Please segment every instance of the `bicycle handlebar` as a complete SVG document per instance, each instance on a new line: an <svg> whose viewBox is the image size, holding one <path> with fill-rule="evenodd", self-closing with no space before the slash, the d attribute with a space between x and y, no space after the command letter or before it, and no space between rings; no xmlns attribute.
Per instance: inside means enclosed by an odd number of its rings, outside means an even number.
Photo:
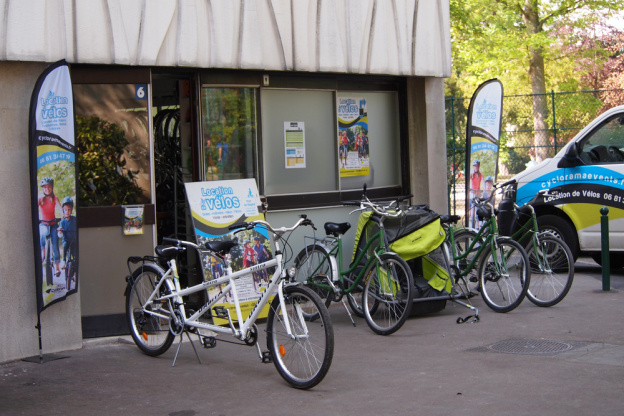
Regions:
<svg viewBox="0 0 624 416"><path fill-rule="evenodd" d="M250 230L254 228L259 225L266 227L267 229L275 234L282 234L288 232L293 231L300 226L312 226L312 228L316 230L312 221L308 219L306 215L301 215L299 220L291 227L286 227L274 228L266 221L262 220L258 220L250 222L244 222L237 224L231 225L227 228L230 230L238 230L234 233L240 232L246 230Z"/></svg>

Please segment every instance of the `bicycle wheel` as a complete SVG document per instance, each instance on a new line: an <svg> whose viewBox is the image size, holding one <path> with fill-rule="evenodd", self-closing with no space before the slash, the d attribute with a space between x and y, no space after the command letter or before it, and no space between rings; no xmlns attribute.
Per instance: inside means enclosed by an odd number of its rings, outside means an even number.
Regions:
<svg viewBox="0 0 624 416"><path fill-rule="evenodd" d="M470 229L462 229L454 231L455 255L458 256L463 255L470 247L477 234L476 232ZM464 289L474 294L478 293L479 281L476 270L476 262L472 265L473 269L463 277L464 282L466 287ZM460 272L464 273L475 257L475 255L479 247L479 242L473 248L473 250L464 258L458 259L457 264Z"/></svg>
<svg viewBox="0 0 624 416"><path fill-rule="evenodd" d="M574 278L574 262L572 252L566 243L553 235L543 235L538 237L539 245L535 245L535 238L530 242L527 248L531 273L531 280L527 295L528 299L537 306L546 307L552 306L558 303L566 296L570 289Z"/></svg>
<svg viewBox="0 0 624 416"><path fill-rule="evenodd" d="M303 249L297 256L295 260L295 267L296 269L295 280L306 284L308 288L312 289L324 302L326 307L329 307L334 297L333 291L324 288L318 285L328 286L328 278L332 281L336 278L333 274L329 258L329 252L325 247L317 244L311 244Z"/></svg>
<svg viewBox="0 0 624 416"><path fill-rule="evenodd" d="M161 269L151 264L145 264L135 270L132 276L133 281L127 294L126 313L131 335L136 345L146 354L152 356L157 356L166 352L176 337L170 332L169 325L171 314L167 304L155 303L145 303L154 290L158 281L162 278L163 273ZM151 313L157 313L161 316L156 316Z"/></svg>
<svg viewBox="0 0 624 416"><path fill-rule="evenodd" d="M317 294L308 288L300 285L293 285L284 287L284 298L285 304L283 310L278 296L274 296L267 318L267 346L271 354L273 363L281 376L293 387L300 389L309 389L320 383L329 370L333 358L334 342L334 335L332 323L327 309ZM318 315L318 319L311 321L302 317L302 313L309 315ZM288 318L292 336L288 334L285 317Z"/></svg>
<svg viewBox="0 0 624 416"><path fill-rule="evenodd" d="M373 261L364 273L365 285L363 296L363 307L368 325L374 332L380 335L389 335L400 329L411 312L414 286L412 273L406 262L395 253L384 253L379 256L381 261ZM373 311L372 305L378 301L378 307Z"/></svg>
<svg viewBox="0 0 624 416"><path fill-rule="evenodd" d="M511 238L496 238L495 250L487 250L481 260L479 268L479 278L482 298L489 307L497 312L508 312L516 308L522 301L526 295L530 282L530 272L526 253L522 246Z"/></svg>

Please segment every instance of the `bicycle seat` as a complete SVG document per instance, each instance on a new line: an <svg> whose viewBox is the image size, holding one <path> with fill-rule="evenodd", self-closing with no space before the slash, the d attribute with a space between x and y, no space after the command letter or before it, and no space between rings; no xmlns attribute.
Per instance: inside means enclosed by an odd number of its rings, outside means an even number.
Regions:
<svg viewBox="0 0 624 416"><path fill-rule="evenodd" d="M337 237L345 233L350 229L351 225L349 222L340 223L336 223L328 222L324 224L324 228L327 235L331 235Z"/></svg>
<svg viewBox="0 0 624 416"><path fill-rule="evenodd" d="M209 250L219 254L224 255L228 253L231 249L237 245L237 241L233 240L226 240L222 241L217 240L211 241L206 242L204 246Z"/></svg>
<svg viewBox="0 0 624 416"><path fill-rule="evenodd" d="M444 224L445 223L457 223L461 218L460 216L454 215L440 215L440 222Z"/></svg>
<svg viewBox="0 0 624 416"><path fill-rule="evenodd" d="M158 257L168 260L175 257L179 253L185 251L185 248L168 245L159 245L155 247L155 251Z"/></svg>

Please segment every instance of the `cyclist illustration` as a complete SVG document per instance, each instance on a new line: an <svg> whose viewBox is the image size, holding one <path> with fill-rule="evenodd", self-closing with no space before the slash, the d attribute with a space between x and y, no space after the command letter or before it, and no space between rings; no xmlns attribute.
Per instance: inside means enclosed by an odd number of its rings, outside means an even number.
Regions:
<svg viewBox="0 0 624 416"><path fill-rule="evenodd" d="M250 240L244 240L243 264L243 268L247 268L253 265L258 264L258 257L256 252L251 246ZM258 285L260 281L260 275L256 272L252 272L254 288L258 293Z"/></svg>
<svg viewBox="0 0 624 416"><path fill-rule="evenodd" d="M345 168L348 153L349 139L348 139L346 130L341 131L340 140L340 157L342 164L342 168Z"/></svg>
<svg viewBox="0 0 624 416"><path fill-rule="evenodd" d="M253 248L256 253L258 263L262 263L268 261L270 258L270 254L264 245L260 243L260 239L257 235L254 238L254 244ZM268 273L266 269L260 271L261 279L268 283L269 280Z"/></svg>
<svg viewBox="0 0 624 416"><path fill-rule="evenodd" d="M60 276L60 256L57 231L59 219L56 216L56 210L62 213L62 207L58 198L54 193L54 180L47 176L41 179L40 184L43 194L38 200L39 214L39 225L40 241L42 262L44 265L46 277L46 282L49 291L54 285L52 273L52 269L50 261L53 260L55 265L55 277ZM51 251L52 259L50 259L50 243L51 245Z"/></svg>
<svg viewBox="0 0 624 416"><path fill-rule="evenodd" d="M483 179L483 175L480 171L480 160L475 160L473 163L473 171L470 175L470 227L477 227L476 210L472 203L474 198L478 198L482 196L481 183Z"/></svg>
<svg viewBox="0 0 624 416"><path fill-rule="evenodd" d="M74 204L73 198L65 197L62 201L62 207L63 215L61 219L57 230L60 238L62 235L63 261L63 269L65 270L66 284L66 290L70 290L71 281L73 281L75 287L75 244L77 233L77 224L76 217L72 215Z"/></svg>

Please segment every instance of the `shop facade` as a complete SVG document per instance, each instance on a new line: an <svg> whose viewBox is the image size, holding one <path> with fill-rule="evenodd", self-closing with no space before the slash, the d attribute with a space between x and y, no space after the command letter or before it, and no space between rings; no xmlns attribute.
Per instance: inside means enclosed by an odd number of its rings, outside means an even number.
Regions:
<svg viewBox="0 0 624 416"><path fill-rule="evenodd" d="M357 221L341 203L359 198L365 183L370 197L387 198L414 193L413 203L427 203L440 212L447 212L443 78L450 75L450 30L448 1L316 1L103 2L89 8L71 1L10 3L4 10L5 33L0 46L0 78L6 94L0 98L2 158L5 219L1 278L4 289L0 295L6 329L0 332L0 363L38 353L30 212L28 160L28 118L30 97L35 80L48 64L64 58L69 64L74 93L78 142L92 140L99 147L103 141L88 135L93 120L122 129L124 142L120 175L131 178L130 185L104 191L93 176L79 185L96 189L77 201L80 242L80 291L41 313L44 353L81 347L84 338L127 334L124 313L124 294L127 256L152 254L154 245L166 236L193 238L184 192L184 182L254 178L268 207L267 218L272 224L287 224L304 212L319 226L326 221ZM339 133L343 106L351 105L367 115L367 128L351 131L360 148L342 159ZM122 231L123 205L140 205L144 209L142 234L128 235ZM293 128L302 133L293 144L288 141ZM24 23L40 23L26 36ZM295 254L304 235L293 243ZM65 23L55 26L54 17Z"/></svg>

